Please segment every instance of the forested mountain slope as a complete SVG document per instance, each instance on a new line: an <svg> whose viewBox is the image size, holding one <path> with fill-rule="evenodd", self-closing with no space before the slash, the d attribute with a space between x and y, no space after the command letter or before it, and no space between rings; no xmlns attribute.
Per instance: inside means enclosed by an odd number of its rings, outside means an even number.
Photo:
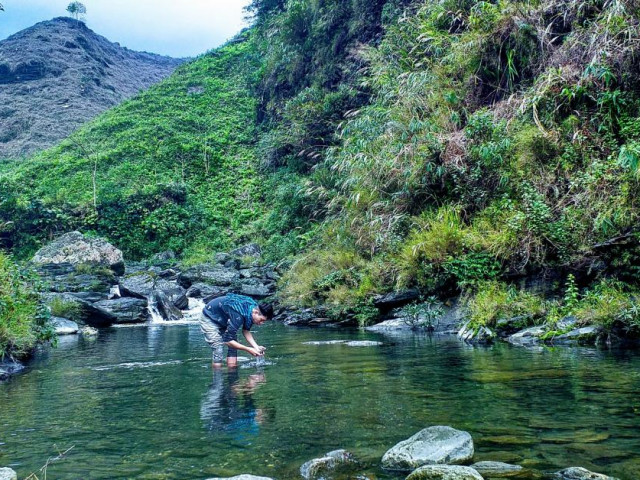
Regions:
<svg viewBox="0 0 640 480"><path fill-rule="evenodd" d="M180 64L183 60L126 49L91 31L83 22L68 18L56 18L23 30L0 42L0 159L21 158L51 146L63 139L85 122L165 78Z"/></svg>

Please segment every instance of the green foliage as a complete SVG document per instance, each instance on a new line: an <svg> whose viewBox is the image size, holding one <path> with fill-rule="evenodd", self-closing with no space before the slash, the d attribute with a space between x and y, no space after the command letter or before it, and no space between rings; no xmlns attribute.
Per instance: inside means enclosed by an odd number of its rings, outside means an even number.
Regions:
<svg viewBox="0 0 640 480"><path fill-rule="evenodd" d="M630 291L628 287L619 281L609 279L602 280L586 291L582 299L574 309L574 314L582 324L593 324L602 326L609 331L616 326L623 326L636 329L640 327L640 311L635 291Z"/></svg>
<svg viewBox="0 0 640 480"><path fill-rule="evenodd" d="M0 359L6 356L20 358L29 354L38 342L52 339L54 334L48 323L48 313L39 301L38 296L33 287L34 279L26 272L18 268L6 254L0 252Z"/></svg>
<svg viewBox="0 0 640 480"><path fill-rule="evenodd" d="M48 304L48 306L52 316L57 317L65 318L71 320L78 320L81 313L81 307L77 302L67 301L59 297L54 297Z"/></svg>
<svg viewBox="0 0 640 480"><path fill-rule="evenodd" d="M413 328L426 328L430 330L433 329L444 312L442 305L438 301L436 297L431 296L403 307L402 311L405 316L405 323Z"/></svg>

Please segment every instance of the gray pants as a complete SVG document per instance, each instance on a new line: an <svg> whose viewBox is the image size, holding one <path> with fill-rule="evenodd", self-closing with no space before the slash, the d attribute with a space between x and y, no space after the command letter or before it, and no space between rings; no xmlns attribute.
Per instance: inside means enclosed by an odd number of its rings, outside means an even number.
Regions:
<svg viewBox="0 0 640 480"><path fill-rule="evenodd" d="M213 363L222 363L224 343L222 339L223 330L210 319L203 314L199 322L201 330L204 336L206 341L212 349L212 359ZM237 358L237 349L228 346L227 358Z"/></svg>

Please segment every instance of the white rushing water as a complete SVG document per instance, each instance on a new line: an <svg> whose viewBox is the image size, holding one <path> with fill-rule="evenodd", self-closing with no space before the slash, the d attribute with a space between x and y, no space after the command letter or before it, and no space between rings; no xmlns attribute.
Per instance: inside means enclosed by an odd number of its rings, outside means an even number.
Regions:
<svg viewBox="0 0 640 480"><path fill-rule="evenodd" d="M199 319L202 314L202 310L205 305L204 301L200 299L189 298L188 310L182 312L183 314L183 319L172 321L165 320L161 315L158 309L157 304L154 298L150 297L148 300L148 309L150 317L149 324L176 325L180 325L198 323Z"/></svg>

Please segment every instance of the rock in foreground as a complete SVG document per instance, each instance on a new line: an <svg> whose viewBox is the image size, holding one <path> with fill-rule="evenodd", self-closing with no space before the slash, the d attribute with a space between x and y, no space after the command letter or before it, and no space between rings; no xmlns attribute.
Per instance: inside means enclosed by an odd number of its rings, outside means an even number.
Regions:
<svg viewBox="0 0 640 480"><path fill-rule="evenodd" d="M79 328L77 323L67 319L58 317L51 317L51 323L54 328L57 335L69 335L78 333Z"/></svg>
<svg viewBox="0 0 640 480"><path fill-rule="evenodd" d="M124 274L124 262L122 252L102 238L93 238L84 236L82 233L75 231L63 235L39 250L33 258L33 263L38 264L53 264L68 263L73 265L88 264L108 267L116 273L120 275Z"/></svg>
<svg viewBox="0 0 640 480"><path fill-rule="evenodd" d="M592 472L586 469L579 467L571 467L555 473L552 477L555 480L619 480L614 477L609 476Z"/></svg>
<svg viewBox="0 0 640 480"><path fill-rule="evenodd" d="M324 478L324 476L331 472L346 466L358 464L352 454L342 449L328 452L323 457L314 459L307 462L301 466L300 471L301 475L307 480Z"/></svg>
<svg viewBox="0 0 640 480"><path fill-rule="evenodd" d="M481 461L470 466L482 475L492 478L496 477L499 478L507 478L523 471L523 467L517 465L513 465L501 462L489 461Z"/></svg>
<svg viewBox="0 0 640 480"><path fill-rule="evenodd" d="M17 474L13 469L9 468L0 468L0 480L17 480Z"/></svg>
<svg viewBox="0 0 640 480"><path fill-rule="evenodd" d="M483 477L474 469L470 467L447 465L425 465L412 472L405 480L483 480Z"/></svg>
<svg viewBox="0 0 640 480"><path fill-rule="evenodd" d="M473 457L474 451L473 441L469 433L446 426L433 426L422 430L410 438L397 444L385 453L382 459L382 467L388 469L409 471L425 465L436 464L457 464L467 462Z"/></svg>

